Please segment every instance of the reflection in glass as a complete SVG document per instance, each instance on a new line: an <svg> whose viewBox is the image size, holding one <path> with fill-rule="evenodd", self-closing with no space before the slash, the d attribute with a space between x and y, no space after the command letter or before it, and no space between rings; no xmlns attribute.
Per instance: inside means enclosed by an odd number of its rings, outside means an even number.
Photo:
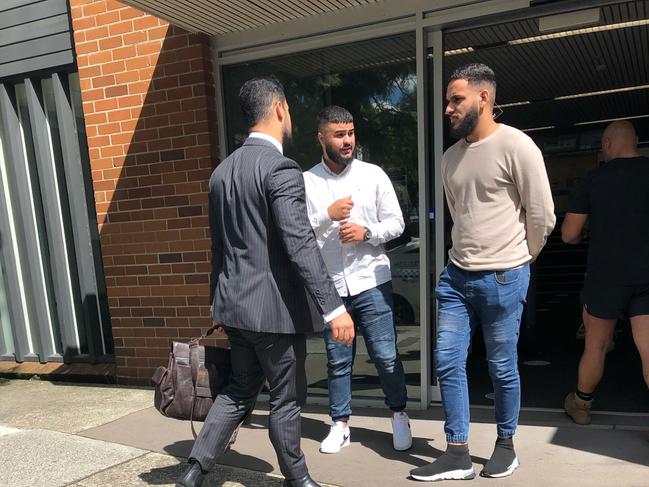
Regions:
<svg viewBox="0 0 649 487"><path fill-rule="evenodd" d="M274 75L283 83L290 109L293 127L293 141L284 151L306 171L321 161L321 150L317 140L316 116L324 106L335 104L346 108L354 115L357 146L357 158L381 166L391 179L399 200L406 225L403 235L387 244L387 254L391 259L398 344L405 370L409 397L415 400L420 396L419 309L418 183L415 39L414 33L367 41L223 68L228 151L232 151L244 142L247 132L238 104L238 91L243 82L255 76ZM353 382L354 396L382 397L376 370L368 356L363 340L358 337ZM307 369L310 394L327 394L326 358L322 336L309 338Z"/></svg>

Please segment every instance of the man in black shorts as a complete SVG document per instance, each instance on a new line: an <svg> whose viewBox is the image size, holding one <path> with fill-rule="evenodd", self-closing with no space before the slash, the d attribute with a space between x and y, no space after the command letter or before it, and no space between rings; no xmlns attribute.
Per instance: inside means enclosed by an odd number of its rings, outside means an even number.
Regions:
<svg viewBox="0 0 649 487"><path fill-rule="evenodd" d="M576 244L581 240L587 221L590 235L587 272L581 296L585 329L585 348L579 364L577 390L566 397L564 406L567 414L578 424L589 424L591 420L590 411L594 393L603 373L607 347L612 338L617 319L630 319L634 341L641 357L644 378L649 388L649 192L646 185L649 180L649 158L641 156L637 150L638 139L632 123L625 121L615 121L607 127L602 136L602 152L605 164L587 175L575 192L562 226L562 238L565 243Z"/></svg>

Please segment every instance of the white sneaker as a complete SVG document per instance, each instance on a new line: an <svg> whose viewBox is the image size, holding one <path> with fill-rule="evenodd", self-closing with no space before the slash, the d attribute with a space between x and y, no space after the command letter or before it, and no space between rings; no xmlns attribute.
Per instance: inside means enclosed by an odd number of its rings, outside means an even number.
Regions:
<svg viewBox="0 0 649 487"><path fill-rule="evenodd" d="M322 442L320 448L320 452L328 454L336 453L350 444L350 431L349 427L344 427L342 421L335 421L331 426L329 434Z"/></svg>
<svg viewBox="0 0 649 487"><path fill-rule="evenodd" d="M393 432L393 446L395 450L400 451L408 450L412 445L412 437L409 420L407 413L403 411L399 411L394 413L391 420Z"/></svg>

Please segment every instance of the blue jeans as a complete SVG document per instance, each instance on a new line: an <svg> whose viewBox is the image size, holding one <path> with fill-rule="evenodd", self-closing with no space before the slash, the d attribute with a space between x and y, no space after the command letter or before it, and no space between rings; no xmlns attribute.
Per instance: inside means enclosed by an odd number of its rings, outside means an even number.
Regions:
<svg viewBox="0 0 649 487"><path fill-rule="evenodd" d="M462 270L450 262L441 275L436 291L438 306L437 339L435 348L436 370L439 381L445 418L445 432L447 442L468 442L470 416L466 368L468 349L473 332L478 325L482 327L486 349L488 367L495 394L495 411L498 435L504 437L515 435L520 407L520 379L517 364L517 347L521 317L529 283L529 264L512 270L474 272Z"/></svg>
<svg viewBox="0 0 649 487"><path fill-rule="evenodd" d="M407 397L404 372L396 342L396 332L393 315L392 283L389 281L376 287L364 291L357 295L343 298L344 303L354 322L357 330L362 332L369 355L377 370L385 397L385 404L396 412L402 410L406 407ZM352 369L356 350L356 339L351 346L342 344L333 339L331 329L327 327L324 334L327 354L328 381L330 413L333 420L347 421L352 413L351 404L351 396Z"/></svg>

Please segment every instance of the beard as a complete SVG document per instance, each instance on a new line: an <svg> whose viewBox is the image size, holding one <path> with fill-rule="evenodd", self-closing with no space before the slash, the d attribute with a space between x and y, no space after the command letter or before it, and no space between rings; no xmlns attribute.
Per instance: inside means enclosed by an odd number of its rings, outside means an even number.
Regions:
<svg viewBox="0 0 649 487"><path fill-rule="evenodd" d="M355 148L353 148L349 157L344 157L332 146L326 143L325 144L325 150L327 155L329 159L336 163L340 165L346 166L354 160L355 154Z"/></svg>
<svg viewBox="0 0 649 487"><path fill-rule="evenodd" d="M471 110L467 112L463 119L459 121L458 125L455 126L451 125L450 130L450 135L454 138L458 139L465 138L473 132L476 127L478 123L479 113L478 108L474 106Z"/></svg>
<svg viewBox="0 0 649 487"><path fill-rule="evenodd" d="M282 141L282 146L284 147L289 146L292 142L292 133L291 128L285 125L283 126Z"/></svg>

